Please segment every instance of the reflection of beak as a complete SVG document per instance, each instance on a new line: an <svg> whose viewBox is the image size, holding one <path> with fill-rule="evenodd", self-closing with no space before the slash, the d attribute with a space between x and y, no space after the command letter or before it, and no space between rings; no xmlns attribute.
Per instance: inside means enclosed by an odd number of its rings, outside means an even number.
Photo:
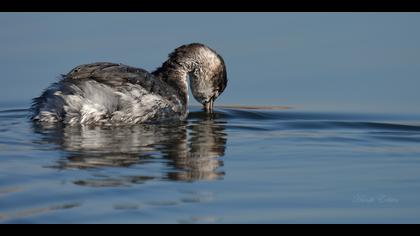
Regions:
<svg viewBox="0 0 420 236"><path fill-rule="evenodd" d="M203 106L204 110L208 113L213 113L214 100L212 97L208 103L204 103Z"/></svg>

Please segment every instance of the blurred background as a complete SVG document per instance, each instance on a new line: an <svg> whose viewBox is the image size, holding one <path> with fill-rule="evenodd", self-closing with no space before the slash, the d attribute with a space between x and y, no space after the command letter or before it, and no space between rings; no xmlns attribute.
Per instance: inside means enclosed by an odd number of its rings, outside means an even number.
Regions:
<svg viewBox="0 0 420 236"><path fill-rule="evenodd" d="M306 110L363 111L389 113L420 113L420 26L420 13L184 13L0 13L0 69L1 73L0 106L15 104L29 106L31 98L39 95L44 88L77 65L100 61L118 62L152 71L163 63L171 51L180 45L195 42L205 43L223 56L227 64L229 84L227 89L215 105L284 105Z"/></svg>

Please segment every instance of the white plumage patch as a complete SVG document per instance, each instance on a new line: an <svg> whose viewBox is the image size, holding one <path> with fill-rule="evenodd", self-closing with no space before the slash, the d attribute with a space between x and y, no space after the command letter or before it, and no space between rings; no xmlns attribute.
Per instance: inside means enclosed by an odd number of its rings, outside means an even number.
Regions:
<svg viewBox="0 0 420 236"><path fill-rule="evenodd" d="M70 125L81 124L134 124L164 119L182 119L170 108L175 105L170 103L165 99L157 94L150 93L139 85L129 84L116 89L92 80L89 80L77 85L66 85L51 87L52 91L48 97L46 97L47 102L42 105L38 114L34 116L34 120L51 123L61 121ZM69 94L64 91L73 91Z"/></svg>

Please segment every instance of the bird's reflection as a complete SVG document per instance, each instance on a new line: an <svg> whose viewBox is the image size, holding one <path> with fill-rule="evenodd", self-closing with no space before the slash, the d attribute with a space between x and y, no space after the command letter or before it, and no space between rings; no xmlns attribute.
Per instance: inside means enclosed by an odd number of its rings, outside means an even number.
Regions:
<svg viewBox="0 0 420 236"><path fill-rule="evenodd" d="M112 167L126 167L138 164L156 162L165 163L157 178L155 174L150 176L139 174L139 175L127 177L78 180L75 184L93 186L106 186L123 185L129 183L140 183L151 179L160 178L169 180L180 181L215 180L225 175L218 169L224 164L220 158L225 155L227 138L223 121L217 119L217 114L210 115L200 112L191 112L187 122L168 124L152 124L127 127L90 127L82 126L72 127L54 126L48 127L34 123L34 130L42 136L37 142L41 144L50 143L57 144L60 150L64 151L64 156L53 167L61 169L69 169L74 168L78 169Z"/></svg>

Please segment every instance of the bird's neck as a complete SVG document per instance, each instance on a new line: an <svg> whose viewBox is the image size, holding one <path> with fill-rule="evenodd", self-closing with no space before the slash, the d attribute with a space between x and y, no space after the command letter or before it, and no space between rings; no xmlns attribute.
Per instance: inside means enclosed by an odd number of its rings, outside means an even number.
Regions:
<svg viewBox="0 0 420 236"><path fill-rule="evenodd" d="M188 103L188 82L187 82L189 74L194 71L196 63L195 63L187 58L170 58L162 64L162 66L157 69L153 73L153 75L160 79L177 91L178 96L184 106L186 107Z"/></svg>

